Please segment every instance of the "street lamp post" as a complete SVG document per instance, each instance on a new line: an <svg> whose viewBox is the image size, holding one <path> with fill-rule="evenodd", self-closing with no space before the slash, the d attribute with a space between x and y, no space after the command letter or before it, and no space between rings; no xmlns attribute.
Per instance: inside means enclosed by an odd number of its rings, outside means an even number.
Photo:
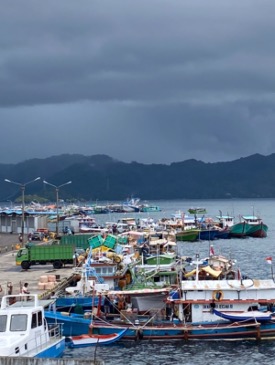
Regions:
<svg viewBox="0 0 275 365"><path fill-rule="evenodd" d="M56 237L58 237L59 231L59 211L58 207L59 197L59 189L64 186L72 183L72 181L69 181L65 183L58 186L48 182L44 180L43 183L51 186L55 188L56 192Z"/></svg>
<svg viewBox="0 0 275 365"><path fill-rule="evenodd" d="M25 189L26 185L27 185L40 179L40 177L38 177L26 183L21 183L17 182L7 179L3 180L6 182L20 186L22 195L22 216L21 226L22 244L23 247L24 243L24 237L25 219Z"/></svg>
<svg viewBox="0 0 275 365"><path fill-rule="evenodd" d="M10 200L8 200L6 201L10 203L10 210L12 207L12 201Z"/></svg>

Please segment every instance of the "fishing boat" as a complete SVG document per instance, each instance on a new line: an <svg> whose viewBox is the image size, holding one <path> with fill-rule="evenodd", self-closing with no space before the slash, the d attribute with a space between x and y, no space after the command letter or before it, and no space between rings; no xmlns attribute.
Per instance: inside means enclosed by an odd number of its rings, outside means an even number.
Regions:
<svg viewBox="0 0 275 365"><path fill-rule="evenodd" d="M247 236L252 237L259 238L263 238L267 237L268 226L263 222L261 218L253 215L251 216L242 216L243 220L248 224L249 224L249 227L246 233Z"/></svg>
<svg viewBox="0 0 275 365"><path fill-rule="evenodd" d="M38 294L29 294L27 299L21 295L7 295L2 298L0 313L0 350L1 356L16 357L52 358L57 358L62 356L65 349L65 338L62 334L62 330L61 326L56 324L50 325L46 321L44 313L44 308L38 299Z"/></svg>
<svg viewBox="0 0 275 365"><path fill-rule="evenodd" d="M240 238L248 237L263 238L267 237L268 225L264 224L261 218L254 215L248 215L244 216L244 215L240 217L240 222L234 224L229 228L231 237Z"/></svg>
<svg viewBox="0 0 275 365"><path fill-rule="evenodd" d="M140 204L140 212L147 212L145 213L152 212L160 212L161 210L161 208L159 206L146 204L142 204L141 206Z"/></svg>
<svg viewBox="0 0 275 365"><path fill-rule="evenodd" d="M206 208L200 207L195 207L197 208L192 207L188 209L188 212L191 214L205 214L207 213Z"/></svg>
<svg viewBox="0 0 275 365"><path fill-rule="evenodd" d="M131 197L131 198L126 200L126 202L123 202L122 207L122 212L128 213L131 212L139 212L140 210L139 203L140 199L138 198Z"/></svg>
<svg viewBox="0 0 275 365"><path fill-rule="evenodd" d="M171 339L198 340L249 340L272 339L275 335L275 321L267 313L261 316L259 313L271 308L275 302L275 284L273 280L266 280L245 278L241 275L231 279L227 276L220 276L220 274L215 278L204 276L203 280L199 280L199 260L196 261L196 277L192 280L186 278L180 282L180 286L176 289L170 291L161 309L156 310L152 307L146 311L147 317L138 310L132 312L122 313L121 318L103 322L99 316L95 317L92 323L92 333L103 334L109 334L128 327L123 339L138 340L156 339L167 341L167 337ZM225 313L229 317L225 318L220 313ZM250 316L243 313L251 312ZM252 316L254 310L257 316ZM236 313L243 314L237 317Z"/></svg>
<svg viewBox="0 0 275 365"><path fill-rule="evenodd" d="M124 329L119 332L105 335L101 335L85 334L77 336L72 336L66 337L66 345L71 348L87 347L89 346L108 345L120 340L123 336L125 333L127 329Z"/></svg>

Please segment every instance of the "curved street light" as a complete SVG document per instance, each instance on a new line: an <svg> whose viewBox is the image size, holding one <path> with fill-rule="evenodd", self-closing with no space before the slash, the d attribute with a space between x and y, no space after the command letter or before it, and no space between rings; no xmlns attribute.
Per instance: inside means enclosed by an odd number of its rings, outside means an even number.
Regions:
<svg viewBox="0 0 275 365"><path fill-rule="evenodd" d="M24 243L24 236L25 218L25 189L26 185L27 185L38 180L40 180L40 177L38 177L34 179L25 183L22 183L14 181L8 179L4 179L5 183L6 182L20 186L22 194L22 220L21 226L22 244L23 247Z"/></svg>
<svg viewBox="0 0 275 365"><path fill-rule="evenodd" d="M44 180L43 183L51 186L55 188L56 192L56 237L58 237L59 231L58 232L59 224L59 212L58 208L59 196L59 189L64 186L72 183L72 181L69 181L63 184L59 185L58 186L48 182Z"/></svg>

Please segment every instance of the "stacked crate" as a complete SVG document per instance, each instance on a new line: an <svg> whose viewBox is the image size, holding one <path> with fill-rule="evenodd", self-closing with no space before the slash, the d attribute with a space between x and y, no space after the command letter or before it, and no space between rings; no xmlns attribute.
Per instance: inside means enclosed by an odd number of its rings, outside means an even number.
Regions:
<svg viewBox="0 0 275 365"><path fill-rule="evenodd" d="M50 290L54 288L57 284L57 282L56 275L44 275L40 277L38 285L38 289L41 290Z"/></svg>

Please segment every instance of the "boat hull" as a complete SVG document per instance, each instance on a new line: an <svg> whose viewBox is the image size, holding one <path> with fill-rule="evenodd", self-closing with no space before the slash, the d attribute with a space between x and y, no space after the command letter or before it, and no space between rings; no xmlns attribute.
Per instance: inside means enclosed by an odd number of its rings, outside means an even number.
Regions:
<svg viewBox="0 0 275 365"><path fill-rule="evenodd" d="M249 228L246 234L246 235L250 237L261 238L266 238L267 236L268 226L265 224L263 223L259 223L261 224L251 225Z"/></svg>
<svg viewBox="0 0 275 365"><path fill-rule="evenodd" d="M227 239L231 238L230 234L230 230L229 229L225 229L223 230L217 231L216 234L215 239Z"/></svg>
<svg viewBox="0 0 275 365"><path fill-rule="evenodd" d="M59 324L63 324L63 335L66 336L76 336L81 335L85 333L88 333L90 322L91 324L91 319L87 319L85 318L81 315L77 315L73 313L67 313L59 312L45 311L45 317L47 321L49 324L53 324L57 323Z"/></svg>
<svg viewBox="0 0 275 365"><path fill-rule="evenodd" d="M61 358L65 350L65 337L58 342L52 346L50 346L35 356L33 357L38 358Z"/></svg>
<svg viewBox="0 0 275 365"><path fill-rule="evenodd" d="M239 238L243 238L247 237L247 232L249 231L250 225L245 222L235 223L231 228L230 226L230 236L232 237Z"/></svg>
<svg viewBox="0 0 275 365"><path fill-rule="evenodd" d="M217 235L219 231L215 229L206 230L208 229L204 230L200 230L198 235L198 239L201 240L213 240L217 238Z"/></svg>
<svg viewBox="0 0 275 365"><path fill-rule="evenodd" d="M178 241L182 241L193 242L197 240L199 235L199 231L197 230L183 230L185 231L177 232L176 235L176 240Z"/></svg>
<svg viewBox="0 0 275 365"><path fill-rule="evenodd" d="M78 306L84 307L82 308L84 309L88 308L90 309L93 305L96 306L98 305L98 298L96 295L93 299L91 296L85 296L67 297L63 296L65 297L58 297L56 300L56 307L58 308L62 308L63 311L67 309L64 308L72 308Z"/></svg>
<svg viewBox="0 0 275 365"><path fill-rule="evenodd" d="M274 338L275 334L275 323L264 323L260 324L254 321L243 324L238 323L226 322L223 323L219 322L209 324L191 325L184 325L172 323L169 325L162 324L158 326L132 327L128 327L126 332L122 340L160 340L167 341L167 338L175 340L236 340L251 339L258 340L262 338ZM122 329L123 327L118 327L99 325L93 324L92 331L98 334L108 334L116 332Z"/></svg>

